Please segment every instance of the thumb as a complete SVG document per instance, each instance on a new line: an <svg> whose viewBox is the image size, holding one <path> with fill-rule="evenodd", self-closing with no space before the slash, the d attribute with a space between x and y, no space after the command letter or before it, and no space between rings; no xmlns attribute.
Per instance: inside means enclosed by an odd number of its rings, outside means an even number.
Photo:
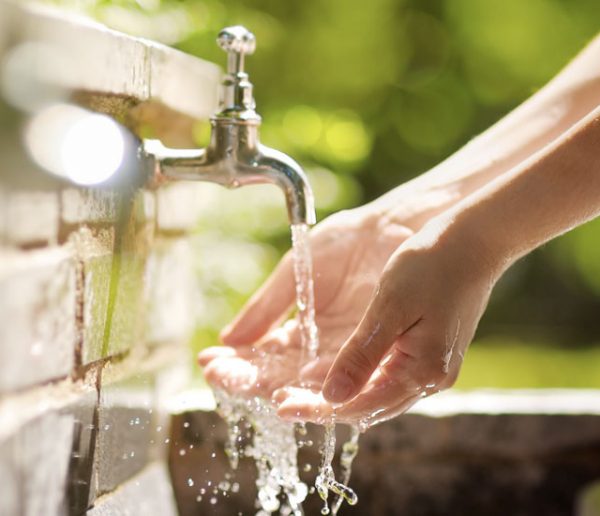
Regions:
<svg viewBox="0 0 600 516"><path fill-rule="evenodd" d="M340 350L326 378L323 389L323 395L326 400L333 403L342 403L356 396L367 382L387 352L398 337L407 327L401 311L396 305L379 292L372 300L358 326Z"/></svg>
<svg viewBox="0 0 600 516"><path fill-rule="evenodd" d="M290 310L295 297L295 284L292 259L289 251L280 262L265 284L256 292L233 321L221 333L220 337L224 344L233 346L255 342L267 333L270 328Z"/></svg>

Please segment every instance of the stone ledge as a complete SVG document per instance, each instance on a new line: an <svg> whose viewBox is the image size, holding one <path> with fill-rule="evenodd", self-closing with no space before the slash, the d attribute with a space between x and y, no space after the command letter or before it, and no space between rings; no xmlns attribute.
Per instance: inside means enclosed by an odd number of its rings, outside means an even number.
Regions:
<svg viewBox="0 0 600 516"><path fill-rule="evenodd" d="M579 496L587 486L600 478L600 410L598 406L599 391L452 392L434 397L420 408L420 403L409 413L370 429L362 436L351 482L359 497L358 506L342 508L342 514L359 515L401 514L405 516L445 516L451 514L483 514L493 516L543 514L549 516L575 515ZM250 512L255 495L253 465L244 459L232 478L242 486L239 493L219 497L214 507L206 497L197 500L197 487L218 483L229 470L223 448L226 438L226 427L214 411L190 410L194 404L179 398L178 415L173 417L170 465L181 516L206 513L224 515ZM300 463L319 464L318 448L314 446L302 450ZM210 398L201 389L186 396L195 399L195 405L210 407ZM320 502L314 494L305 504L306 514L318 514ZM314 441L322 440L322 429L309 424L309 434ZM348 431L341 425L338 429L338 450L335 466L339 457L339 447ZM186 481L187 477L194 480L193 490ZM197 469L197 463L206 464L206 469Z"/></svg>
<svg viewBox="0 0 600 516"><path fill-rule="evenodd" d="M159 134L167 125L173 128L169 140L186 142L190 140L190 120L207 118L215 109L217 102L217 84L220 74L219 68L215 65L154 42L125 35L80 16L71 15L56 9L9 0L0 0L0 58L22 43L34 43L29 48L33 53L32 59L49 67L48 57L61 71L27 70L25 79L34 81L33 86L38 87L45 97L54 94L56 102L69 97L86 106L113 116L135 130L143 125L153 127ZM187 134L172 134L176 131ZM35 55L36 48L41 52Z"/></svg>

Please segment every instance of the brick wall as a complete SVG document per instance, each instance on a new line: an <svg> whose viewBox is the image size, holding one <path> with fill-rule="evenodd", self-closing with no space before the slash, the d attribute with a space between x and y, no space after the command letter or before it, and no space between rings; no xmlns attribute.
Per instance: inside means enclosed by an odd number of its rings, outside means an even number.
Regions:
<svg viewBox="0 0 600 516"><path fill-rule="evenodd" d="M194 185L173 184L155 191L141 190L130 193L63 187L24 188L0 181L0 361L0 515L6 515L119 514L170 515L176 512L164 459L168 445L169 421L162 407L164 398L186 382L189 365L186 344L194 323L194 277L187 235L195 223Z"/></svg>

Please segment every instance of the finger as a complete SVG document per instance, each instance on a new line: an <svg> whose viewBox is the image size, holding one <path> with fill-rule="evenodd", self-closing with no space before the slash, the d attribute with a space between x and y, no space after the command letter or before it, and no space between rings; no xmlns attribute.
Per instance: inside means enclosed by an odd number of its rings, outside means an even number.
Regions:
<svg viewBox="0 0 600 516"><path fill-rule="evenodd" d="M387 295L378 293L371 302L359 325L341 349L325 381L323 392L325 399L333 403L342 403L356 396L369 379L394 341L408 325L403 319L401 311L389 300Z"/></svg>
<svg viewBox="0 0 600 516"><path fill-rule="evenodd" d="M295 297L295 284L293 266L291 254L288 252L281 261L266 283L256 292L234 320L221 333L221 339L225 344L234 346L253 343L266 334L269 329L287 313L290 309Z"/></svg>
<svg viewBox="0 0 600 516"><path fill-rule="evenodd" d="M286 397L279 405L277 412L278 416L288 421L301 422L305 421L322 424L332 418L334 411L332 405L323 398L321 393L306 389L296 388L288 388L286 391Z"/></svg>
<svg viewBox="0 0 600 516"><path fill-rule="evenodd" d="M336 421L352 424L358 424L363 430L393 418L404 413L418 401L421 397L417 395L412 395L398 399L389 405L374 410L373 407L367 408L370 401L362 400L356 405L350 405L347 407L341 408L336 411Z"/></svg>
<svg viewBox="0 0 600 516"><path fill-rule="evenodd" d="M426 371L431 367L426 359L412 356L403 351L402 348L409 347L417 340L422 344L421 340L415 338L415 334L419 335L423 333L417 329L402 336L383 360L380 366L361 393L347 403L338 408L336 414L340 420L359 421L364 425L370 426L391 418L405 411L422 397L428 394L431 390L428 384L430 376Z"/></svg>
<svg viewBox="0 0 600 516"><path fill-rule="evenodd" d="M324 356L312 361L308 363L300 369L299 378L302 387L311 388L317 390L321 390L328 373L334 360L335 356Z"/></svg>
<svg viewBox="0 0 600 516"><path fill-rule="evenodd" d="M233 356L237 353L233 348L225 346L212 346L205 349L198 353L197 359L200 366L204 367L209 364L213 360L222 357L229 357Z"/></svg>
<svg viewBox="0 0 600 516"><path fill-rule="evenodd" d="M207 381L215 387L223 389L231 393L235 393L251 395L251 391L255 386L258 373L258 368L249 362L238 357L232 357L230 358L218 358L209 363L204 370L204 375Z"/></svg>
<svg viewBox="0 0 600 516"><path fill-rule="evenodd" d="M421 396L422 391L409 376L402 375L397 379L392 379L388 376L378 371L363 390L353 399L337 408L336 413L337 420L352 422L359 422L363 425L370 426L388 419L405 411L417 401Z"/></svg>

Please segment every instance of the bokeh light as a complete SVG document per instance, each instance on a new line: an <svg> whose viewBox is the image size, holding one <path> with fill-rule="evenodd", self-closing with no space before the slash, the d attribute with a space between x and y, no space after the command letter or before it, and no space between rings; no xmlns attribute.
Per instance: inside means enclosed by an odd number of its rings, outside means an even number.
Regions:
<svg viewBox="0 0 600 516"><path fill-rule="evenodd" d="M61 176L81 185L96 185L104 182L113 176L119 169L125 157L126 146L122 131L114 120L104 115L93 113L69 104L55 104L45 108L31 118L24 131L24 139L26 147L34 161L43 168L56 175Z"/></svg>

